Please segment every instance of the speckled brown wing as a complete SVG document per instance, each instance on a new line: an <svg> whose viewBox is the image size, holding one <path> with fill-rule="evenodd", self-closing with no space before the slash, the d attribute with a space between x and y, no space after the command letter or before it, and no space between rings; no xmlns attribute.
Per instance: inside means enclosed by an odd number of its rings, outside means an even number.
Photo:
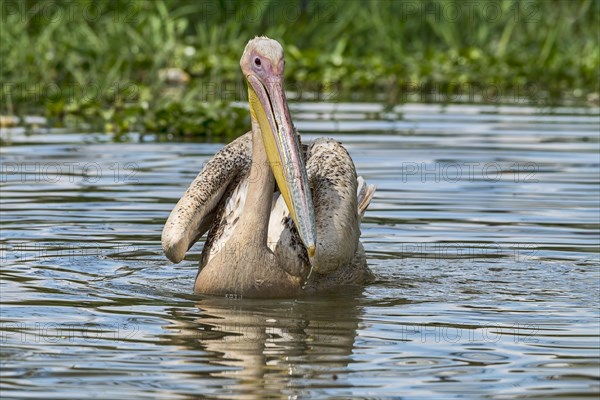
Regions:
<svg viewBox="0 0 600 400"><path fill-rule="evenodd" d="M315 220L317 228L317 249L313 264L313 270L321 274L333 272L341 266L350 264L356 251L360 235L360 218L358 210L357 190L358 186L356 173L354 164L346 149L336 140L322 138L315 141L308 150L306 167L312 192L315 211Z"/></svg>
<svg viewBox="0 0 600 400"><path fill-rule="evenodd" d="M252 144L252 138L249 132L230 143L218 152L206 165L191 184L170 214L163 229L162 236L162 247L168 259L175 263L181 262L188 250L214 223L216 214L222 201L223 196L233 181L237 179L242 172L247 170L251 162Z"/></svg>

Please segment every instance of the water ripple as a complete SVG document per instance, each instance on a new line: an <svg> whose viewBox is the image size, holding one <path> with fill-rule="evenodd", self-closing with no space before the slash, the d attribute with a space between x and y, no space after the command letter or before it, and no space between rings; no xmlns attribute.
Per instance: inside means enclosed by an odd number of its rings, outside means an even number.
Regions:
<svg viewBox="0 0 600 400"><path fill-rule="evenodd" d="M324 135L341 140L351 153L360 174L379 188L361 228L367 256L378 280L367 288L297 300L244 300L207 298L190 293L202 245L196 245L181 265L171 265L160 252L160 232L170 210L202 166L222 145L211 143L158 142L133 134L126 143L116 143L103 134L32 133L19 129L1 131L1 179L0 286L2 297L0 393L3 397L79 398L82 385L97 398L308 397L513 398L517 397L570 398L599 394L599 212L598 109L559 108L550 112L524 107L405 105L389 110L378 104L333 104L301 103L290 107L305 142Z"/></svg>

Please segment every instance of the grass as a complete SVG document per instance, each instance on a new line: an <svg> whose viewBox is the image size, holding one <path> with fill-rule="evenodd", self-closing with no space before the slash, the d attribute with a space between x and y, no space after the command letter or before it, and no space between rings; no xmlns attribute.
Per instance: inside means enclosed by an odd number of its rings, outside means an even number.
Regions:
<svg viewBox="0 0 600 400"><path fill-rule="evenodd" d="M376 100L394 104L410 101L452 101L556 103L598 101L600 54L599 44L600 0L515 0L462 2L446 0L414 1L320 1L308 0L220 1L114 0L64 2L1 0L0 49L1 115L21 115L43 112L55 126L69 121L100 122L104 130L120 131L137 130L177 134L225 136L243 132L249 125L247 113L231 102L244 101L246 89L239 70L239 58L247 40L261 33L281 41L286 51L286 85L307 100Z"/></svg>

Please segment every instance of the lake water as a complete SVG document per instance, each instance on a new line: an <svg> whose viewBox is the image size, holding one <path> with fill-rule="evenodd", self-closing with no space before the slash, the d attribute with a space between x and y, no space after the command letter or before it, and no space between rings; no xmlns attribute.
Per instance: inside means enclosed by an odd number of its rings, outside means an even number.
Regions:
<svg viewBox="0 0 600 400"><path fill-rule="evenodd" d="M222 144L166 141L150 136L131 135L129 142L117 143L105 134L75 134L62 131L26 133L20 128L2 130L1 168L1 398L194 398L199 395L247 398L298 397L398 396L404 398L594 398L600 393L599 284L599 144L600 114L598 109L458 106L408 105L385 111L377 104L293 104L292 113L305 142L322 135L341 140L354 158L358 172L378 188L361 228L367 256L378 281L362 289L298 300L240 300L197 296L191 293L202 243L197 244L182 264L172 266L161 253L160 236L164 220L201 167Z"/></svg>

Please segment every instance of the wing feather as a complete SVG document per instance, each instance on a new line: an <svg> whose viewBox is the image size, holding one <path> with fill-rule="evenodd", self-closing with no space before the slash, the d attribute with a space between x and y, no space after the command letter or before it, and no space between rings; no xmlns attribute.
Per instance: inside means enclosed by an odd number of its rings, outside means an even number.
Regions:
<svg viewBox="0 0 600 400"><path fill-rule="evenodd" d="M168 259L175 263L180 262L184 258L187 251L213 224L218 207L226 190L239 173L248 168L251 162L252 141L250 132L238 138L222 149L208 162L189 187L170 214L163 229L162 236L162 247Z"/></svg>
<svg viewBox="0 0 600 400"><path fill-rule="evenodd" d="M320 138L314 142L308 151L306 166L313 195L313 200L315 211L315 220L317 228L317 249L312 268L318 273L325 274L336 270L341 266L350 264L357 249L360 233L360 220L358 212L357 197L358 183L354 164L346 149L338 142L332 139Z"/></svg>

